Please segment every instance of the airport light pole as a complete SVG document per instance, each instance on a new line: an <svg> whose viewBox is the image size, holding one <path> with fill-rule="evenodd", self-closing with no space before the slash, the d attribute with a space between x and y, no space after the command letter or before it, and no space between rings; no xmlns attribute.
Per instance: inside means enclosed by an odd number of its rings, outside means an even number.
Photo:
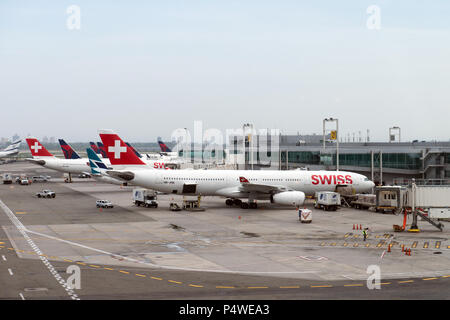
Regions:
<svg viewBox="0 0 450 320"><path fill-rule="evenodd" d="M336 171L339 171L339 130L338 119L336 119L329 117L331 118L325 118L323 121L323 148L325 152L325 144L326 126L326 122L335 122L336 124L336 129L335 131L331 131L331 140L335 140L336 142Z"/></svg>

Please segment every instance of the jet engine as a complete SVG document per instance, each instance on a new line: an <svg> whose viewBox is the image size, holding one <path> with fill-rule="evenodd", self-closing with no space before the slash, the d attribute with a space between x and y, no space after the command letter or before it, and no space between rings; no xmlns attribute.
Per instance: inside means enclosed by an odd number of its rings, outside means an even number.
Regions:
<svg viewBox="0 0 450 320"><path fill-rule="evenodd" d="M271 196L271 203L275 203L285 205L299 206L304 204L305 196L304 192L298 191L286 191L284 192L278 193Z"/></svg>

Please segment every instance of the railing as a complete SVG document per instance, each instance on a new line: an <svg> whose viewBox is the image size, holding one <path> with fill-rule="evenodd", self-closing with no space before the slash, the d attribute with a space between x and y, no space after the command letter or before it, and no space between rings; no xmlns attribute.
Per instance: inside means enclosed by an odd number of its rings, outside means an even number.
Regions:
<svg viewBox="0 0 450 320"><path fill-rule="evenodd" d="M450 185L450 178L444 179L412 179L394 178L393 181L393 185L408 186L412 185L412 182L415 182L417 186L418 185Z"/></svg>

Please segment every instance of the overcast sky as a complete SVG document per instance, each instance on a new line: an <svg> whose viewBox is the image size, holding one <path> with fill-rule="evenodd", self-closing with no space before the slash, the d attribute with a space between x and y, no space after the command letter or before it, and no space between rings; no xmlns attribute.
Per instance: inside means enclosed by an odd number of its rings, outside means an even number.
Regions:
<svg viewBox="0 0 450 320"><path fill-rule="evenodd" d="M53 136L71 141L86 141L97 139L97 130L103 128L115 129L128 141L153 142L158 135L167 139L176 128L192 128L195 120L202 120L204 128L237 128L250 121L257 128L278 128L285 133L322 133L322 118L334 117L339 119L341 137L361 131L364 138L368 128L372 141L387 141L389 127L401 126L403 140L424 139L450 140L450 0L418 1L366 1L362 0L342 1L187 0L183 1L41 1L2 0L0 4L0 105L1 113L0 136L9 137L16 133L20 135ZM73 16L66 9L72 5L80 7L80 29L70 30L66 21ZM375 4L380 10L380 29L369 29L366 22L373 17L366 9Z"/></svg>

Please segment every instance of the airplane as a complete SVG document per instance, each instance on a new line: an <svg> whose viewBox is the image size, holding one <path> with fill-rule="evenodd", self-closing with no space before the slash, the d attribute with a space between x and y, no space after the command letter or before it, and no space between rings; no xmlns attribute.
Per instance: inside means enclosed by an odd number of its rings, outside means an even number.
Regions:
<svg viewBox="0 0 450 320"><path fill-rule="evenodd" d="M72 174L73 173L83 173L89 175L90 169L88 161L84 158L74 159L61 159L56 157L47 150L37 139L29 136L26 140L33 158L25 159L29 161L47 168L55 170L60 172Z"/></svg>
<svg viewBox="0 0 450 320"><path fill-rule="evenodd" d="M101 142L97 142L98 150L99 152L102 156L102 158L107 159L108 157L105 149L102 143Z"/></svg>
<svg viewBox="0 0 450 320"><path fill-rule="evenodd" d="M91 149L97 154L101 154L101 153L97 145L93 142L89 142Z"/></svg>
<svg viewBox="0 0 450 320"><path fill-rule="evenodd" d="M100 182L102 182L120 185L127 185L127 183L120 180L112 177L106 174L107 170L111 170L113 168L108 168L102 160L97 155L92 148L86 149L89 161L91 172L91 177Z"/></svg>
<svg viewBox="0 0 450 320"><path fill-rule="evenodd" d="M75 150L73 150L73 148L62 139L58 139L60 146L64 154L65 159L79 159L81 158Z"/></svg>
<svg viewBox="0 0 450 320"><path fill-rule="evenodd" d="M221 196L227 198L225 203L229 206L237 205L244 209L257 208L256 200L268 200L272 203L284 205L298 206L303 205L306 195L313 195L319 191L335 191L337 185L351 185L357 193L370 192L374 186L373 182L363 175L345 171L315 171L293 170L280 171L276 170L168 170L164 171L136 169L145 165L113 130L100 130L99 134L108 154L112 165L118 165L129 166L124 170L110 170L105 172L111 176L131 183L135 185L166 193L186 195L209 196ZM248 198L248 202L241 201Z"/></svg>
<svg viewBox="0 0 450 320"><path fill-rule="evenodd" d="M4 158L13 156L18 154L19 152L19 147L21 143L21 140L18 140L12 143L4 149L0 151L0 158Z"/></svg>

